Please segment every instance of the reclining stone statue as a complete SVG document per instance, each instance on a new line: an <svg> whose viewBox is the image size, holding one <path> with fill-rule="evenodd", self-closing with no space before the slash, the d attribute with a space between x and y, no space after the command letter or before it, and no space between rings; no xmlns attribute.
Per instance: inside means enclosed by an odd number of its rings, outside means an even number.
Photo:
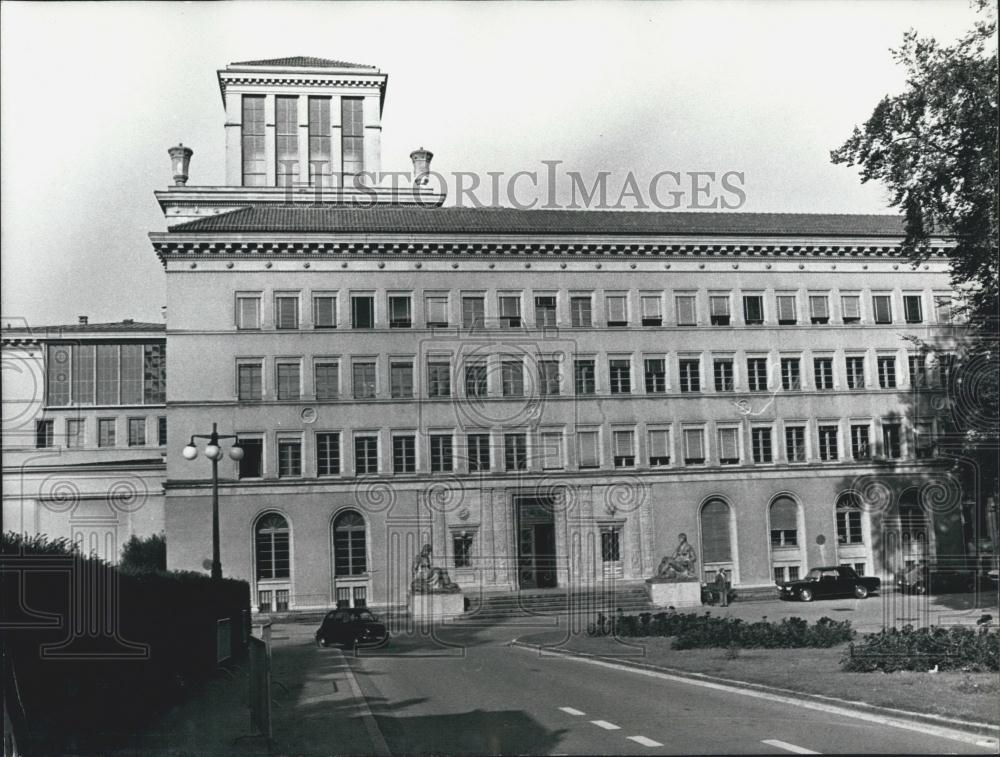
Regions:
<svg viewBox="0 0 1000 757"><path fill-rule="evenodd" d="M414 593L456 593L461 591L461 586L452 582L446 569L432 566L431 558L432 548L430 544L425 544L420 553L415 556L413 563L413 578L410 589Z"/></svg>
<svg viewBox="0 0 1000 757"><path fill-rule="evenodd" d="M681 533L678 538L679 542L673 556L665 556L661 561L657 569L655 579L668 580L692 581L698 578L696 570L697 555L693 547L688 541L685 533Z"/></svg>

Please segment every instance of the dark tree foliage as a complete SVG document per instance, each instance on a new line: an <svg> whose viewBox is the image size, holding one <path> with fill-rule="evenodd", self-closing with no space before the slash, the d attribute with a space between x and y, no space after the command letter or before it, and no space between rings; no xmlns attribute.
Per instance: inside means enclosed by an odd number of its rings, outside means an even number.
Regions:
<svg viewBox="0 0 1000 757"><path fill-rule="evenodd" d="M126 572L161 571L166 570L166 543L164 534L154 534L144 538L134 535L123 545L119 568Z"/></svg>

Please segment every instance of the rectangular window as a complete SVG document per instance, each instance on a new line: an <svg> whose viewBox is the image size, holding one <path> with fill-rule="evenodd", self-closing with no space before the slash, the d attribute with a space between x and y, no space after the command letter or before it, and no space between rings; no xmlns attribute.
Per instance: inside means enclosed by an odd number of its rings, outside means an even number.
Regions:
<svg viewBox="0 0 1000 757"><path fill-rule="evenodd" d="M467 397L486 397L488 393L487 368L486 362L477 360L464 363L464 373L465 393Z"/></svg>
<svg viewBox="0 0 1000 757"><path fill-rule="evenodd" d="M826 295L809 295L810 311L810 319L812 324L827 324L829 321L829 314L828 299Z"/></svg>
<svg viewBox="0 0 1000 757"><path fill-rule="evenodd" d="M522 433L506 433L504 436L504 449L505 471L522 471L527 469L527 450L526 435Z"/></svg>
<svg viewBox="0 0 1000 757"><path fill-rule="evenodd" d="M239 294L236 298L236 328L242 330L255 330L260 329L261 325L260 318L260 303L261 299L259 295L245 295Z"/></svg>
<svg viewBox="0 0 1000 757"><path fill-rule="evenodd" d="M309 177L309 181L312 186L328 187L331 182L332 165L331 140L331 102L329 97L318 97L310 96L308 100Z"/></svg>
<svg viewBox="0 0 1000 757"><path fill-rule="evenodd" d="M455 568L472 568L472 554L473 536L465 532L453 533L452 539L453 559Z"/></svg>
<svg viewBox="0 0 1000 757"><path fill-rule="evenodd" d="M258 401L262 399L262 386L263 368L261 363L243 363L238 365L238 399L241 401Z"/></svg>
<svg viewBox="0 0 1000 757"><path fill-rule="evenodd" d="M658 429L648 431L648 445L649 465L652 467L665 466L670 464L670 445L669 430L665 429Z"/></svg>
<svg viewBox="0 0 1000 757"><path fill-rule="evenodd" d="M316 434L317 448L317 475L321 476L338 475L341 467L340 432L321 432Z"/></svg>
<svg viewBox="0 0 1000 757"><path fill-rule="evenodd" d="M905 322L911 324L918 324L923 322L921 295L903 295L904 315Z"/></svg>
<svg viewBox="0 0 1000 757"><path fill-rule="evenodd" d="M868 460L871 458L870 439L870 430L868 424L851 424L851 451L853 459L860 461Z"/></svg>
<svg viewBox="0 0 1000 757"><path fill-rule="evenodd" d="M165 404L166 398L166 358L165 354L166 344L145 344L143 348L143 404ZM92 362L94 353L90 352L90 358ZM89 387L92 391L92 379ZM93 363L91 362L91 372Z"/></svg>
<svg viewBox="0 0 1000 757"><path fill-rule="evenodd" d="M276 362L276 378L277 398L280 400L296 400L300 399L301 393L301 375L300 364L297 362Z"/></svg>
<svg viewBox="0 0 1000 757"><path fill-rule="evenodd" d="M296 295L275 295L275 328L287 330L299 328L299 297Z"/></svg>
<svg viewBox="0 0 1000 757"><path fill-rule="evenodd" d="M786 460L789 462L804 462L806 459L806 447L805 426L785 426L785 444Z"/></svg>
<svg viewBox="0 0 1000 757"><path fill-rule="evenodd" d="M411 328L412 324L411 309L411 298L407 295L393 295L388 297L389 321L390 328Z"/></svg>
<svg viewBox="0 0 1000 757"><path fill-rule="evenodd" d="M43 448L50 448L54 446L54 420L44 420L36 421L35 427L36 427L35 447L40 449Z"/></svg>
<svg viewBox="0 0 1000 757"><path fill-rule="evenodd" d="M763 464L773 462L772 435L772 429L768 427L756 427L751 429L751 438L752 454L754 463Z"/></svg>
<svg viewBox="0 0 1000 757"><path fill-rule="evenodd" d="M600 464L599 443L599 432L595 430L589 430L585 431L577 431L577 460L579 469L594 469L598 468Z"/></svg>
<svg viewBox="0 0 1000 757"><path fill-rule="evenodd" d="M563 434L560 432L544 432L540 435L541 451L541 466L543 470L560 470L564 468L563 453Z"/></svg>
<svg viewBox="0 0 1000 757"><path fill-rule="evenodd" d="M98 447L116 447L116 420L113 418L103 418L98 420Z"/></svg>
<svg viewBox="0 0 1000 757"><path fill-rule="evenodd" d="M521 300L519 295L500 295L499 299L500 323L502 327L511 328L519 328L521 325Z"/></svg>
<svg viewBox="0 0 1000 757"><path fill-rule="evenodd" d="M794 325L797 323L796 302L796 295L776 295L776 302L777 316L779 325Z"/></svg>
<svg viewBox="0 0 1000 757"><path fill-rule="evenodd" d="M119 349L117 345L99 344L96 350L96 389L97 397L96 401L98 405L108 405L119 404ZM69 404L68 385L66 389L66 399L62 402L56 402L53 398L52 348L50 345L49 404ZM68 348L55 347L58 349L66 349L68 358Z"/></svg>
<svg viewBox="0 0 1000 757"><path fill-rule="evenodd" d="M935 294L934 299L936 314L936 319L939 324L950 324L953 320L953 306L951 294Z"/></svg>
<svg viewBox="0 0 1000 757"><path fill-rule="evenodd" d="M697 317L696 298L692 295L679 295L675 299L677 314L677 322L679 326L692 326L697 325Z"/></svg>
<svg viewBox="0 0 1000 757"><path fill-rule="evenodd" d="M571 321L572 327L592 327L592 298L589 296L574 296L570 298Z"/></svg>
<svg viewBox="0 0 1000 757"><path fill-rule="evenodd" d="M704 464L705 460L704 443L704 435L702 429L683 429L684 447L684 461L686 465Z"/></svg>
<svg viewBox="0 0 1000 757"><path fill-rule="evenodd" d="M243 450L243 456L238 463L238 479L263 478L263 437L241 437L237 438L237 443Z"/></svg>
<svg viewBox="0 0 1000 757"><path fill-rule="evenodd" d="M67 419L66 424L66 448L83 448L85 445L85 424L83 419ZM166 442L161 442L161 446L165 443Z"/></svg>
<svg viewBox="0 0 1000 757"><path fill-rule="evenodd" d="M361 97L341 97L341 134L342 156L342 173L346 175L356 175L364 172L364 143L363 102Z"/></svg>
<svg viewBox="0 0 1000 757"><path fill-rule="evenodd" d="M128 429L128 446L133 447L146 446L146 422L145 418L129 418L127 423Z"/></svg>
<svg viewBox="0 0 1000 757"><path fill-rule="evenodd" d="M641 320L642 326L662 326L661 299L659 295L641 295Z"/></svg>
<svg viewBox="0 0 1000 757"><path fill-rule="evenodd" d="M739 428L719 428L718 433L719 455L720 464L725 465L732 465L739 464L740 460L739 449Z"/></svg>
<svg viewBox="0 0 1000 757"><path fill-rule="evenodd" d="M335 361L320 361L315 363L314 368L314 381L315 395L317 400L333 400L339 398L339 363Z"/></svg>
<svg viewBox="0 0 1000 757"><path fill-rule="evenodd" d="M724 358L718 358L713 360L713 367L714 387L716 392L730 392L734 391L734 367L732 359Z"/></svg>
<svg viewBox="0 0 1000 757"><path fill-rule="evenodd" d="M759 295L746 295L743 297L744 319L745 325L760 325L764 323L764 316L763 297Z"/></svg>
<svg viewBox="0 0 1000 757"><path fill-rule="evenodd" d="M264 108L265 96L242 95L242 118L241 131L242 153L242 186L266 186L266 176Z"/></svg>
<svg viewBox="0 0 1000 757"><path fill-rule="evenodd" d="M449 326L448 309L448 299L447 295L427 295L425 298L425 310L426 324L428 328L443 328Z"/></svg>
<svg viewBox="0 0 1000 757"><path fill-rule="evenodd" d="M823 357L821 358L814 358L814 381L816 390L833 390L833 358Z"/></svg>
<svg viewBox="0 0 1000 757"><path fill-rule="evenodd" d="M918 422L914 425L914 437L915 457L919 459L925 459L932 458L934 454L933 424L929 422Z"/></svg>
<svg viewBox="0 0 1000 757"><path fill-rule="evenodd" d="M298 97L276 96L275 101L275 159L276 185L280 187L294 186L298 179Z"/></svg>
<svg viewBox="0 0 1000 757"><path fill-rule="evenodd" d="M607 326L611 327L622 327L627 326L628 322L627 307L627 297L623 295L607 295L606 300Z"/></svg>
<svg viewBox="0 0 1000 757"><path fill-rule="evenodd" d="M356 399L372 399L376 397L376 364L373 362L356 362L352 365L353 377L353 397Z"/></svg>
<svg viewBox="0 0 1000 757"><path fill-rule="evenodd" d="M628 467L634 467L635 463L635 452L634 431L628 430L614 430L613 435L614 457L614 465L617 468Z"/></svg>
<svg viewBox="0 0 1000 757"><path fill-rule="evenodd" d="M413 365L411 361L390 362L390 397L398 399L409 399L414 397L414 382Z"/></svg>
<svg viewBox="0 0 1000 757"><path fill-rule="evenodd" d="M883 441L883 448L885 457L891 459L898 459L902 457L901 444L901 425L898 423L882 423Z"/></svg>
<svg viewBox="0 0 1000 757"><path fill-rule="evenodd" d="M767 368L767 358L759 357L747 358L747 375L749 392L761 392L766 391L768 387Z"/></svg>
<svg viewBox="0 0 1000 757"><path fill-rule="evenodd" d="M560 394L560 381L559 362L556 360L539 360L537 364L538 371L539 391L540 395L547 396L555 396Z"/></svg>
<svg viewBox="0 0 1000 757"><path fill-rule="evenodd" d="M594 360L584 359L586 360L576 360L574 366L575 393L578 395L592 395L596 393L596 372Z"/></svg>
<svg viewBox="0 0 1000 757"><path fill-rule="evenodd" d="M524 395L524 386L523 365L521 359L503 359L501 365L502 396L507 397L519 397Z"/></svg>
<svg viewBox="0 0 1000 757"><path fill-rule="evenodd" d="M781 358L781 365L782 388L787 391L797 391L801 390L801 379L800 358Z"/></svg>
<svg viewBox="0 0 1000 757"><path fill-rule="evenodd" d="M71 361L72 365L71 380L71 403L77 405L94 405L95 394L96 346L92 345L72 345ZM147 379L152 379L156 381L156 389L162 390L162 373L164 369L162 362L164 346L157 344L143 346L148 358L151 354L157 358L156 365L148 365ZM158 396L145 398L146 403L157 402L165 402Z"/></svg>
<svg viewBox="0 0 1000 757"><path fill-rule="evenodd" d="M539 328L548 327L555 327L557 319L557 311L556 296L535 296L535 326Z"/></svg>
<svg viewBox="0 0 1000 757"><path fill-rule="evenodd" d="M858 508L839 507L836 513L837 527L837 536L839 544L859 544L863 543L862 523L862 511Z"/></svg>
<svg viewBox="0 0 1000 757"><path fill-rule="evenodd" d="M611 359L609 362L609 377L610 391L612 394L621 393L631 393L630 370L630 360L626 359Z"/></svg>
<svg viewBox="0 0 1000 757"><path fill-rule="evenodd" d="M822 461L833 461L837 460L839 456L838 445L838 427L834 425L820 425L818 430L819 448L819 456Z"/></svg>
<svg viewBox="0 0 1000 757"><path fill-rule="evenodd" d="M416 469L416 461L415 438L413 435L401 435L392 437L393 451L393 473L414 473Z"/></svg>
<svg viewBox="0 0 1000 757"><path fill-rule="evenodd" d="M490 456L490 435L485 433L467 434L467 454L468 458L469 472L480 472L489 471L491 467Z"/></svg>
<svg viewBox="0 0 1000 757"><path fill-rule="evenodd" d="M922 354L912 354L908 356L908 368L911 387L915 388L927 386L926 356Z"/></svg>
<svg viewBox="0 0 1000 757"><path fill-rule="evenodd" d="M644 362L645 371L644 369L645 389L647 393L666 393L666 362L664 358L646 358Z"/></svg>
<svg viewBox="0 0 1000 757"><path fill-rule="evenodd" d="M608 576L608 571L613 570L613 566L618 565L620 570L621 554L621 530L619 527L601 528L601 559L604 564L603 569Z"/></svg>
<svg viewBox="0 0 1000 757"><path fill-rule="evenodd" d="M354 442L355 452L355 470L356 474L374 474L378 472L378 436L370 435L355 436Z"/></svg>
<svg viewBox="0 0 1000 757"><path fill-rule="evenodd" d="M144 386L143 375L144 365L143 346L136 344L126 344L121 346L121 404L126 405L142 404Z"/></svg>
<svg viewBox="0 0 1000 757"><path fill-rule="evenodd" d="M700 392L700 361L697 359L681 359L679 362L679 377L680 391L683 393L696 392Z"/></svg>
<svg viewBox="0 0 1000 757"><path fill-rule="evenodd" d="M375 327L375 318L374 297L369 295L357 295L352 297L351 301L352 307L352 328L357 329L371 329Z"/></svg>
<svg viewBox="0 0 1000 757"><path fill-rule="evenodd" d="M302 447L301 440L297 439L278 439L278 474L279 478L288 477L298 477L302 475Z"/></svg>
<svg viewBox="0 0 1000 757"><path fill-rule="evenodd" d="M477 296L467 296L462 298L462 324L464 329L484 328L485 324L485 298Z"/></svg>
<svg viewBox="0 0 1000 757"><path fill-rule="evenodd" d="M896 358L893 356L879 356L877 359L879 386L884 389L889 388L896 388L897 384L896 373Z"/></svg>
<svg viewBox="0 0 1000 757"><path fill-rule="evenodd" d="M860 296L856 295L842 295L841 300L842 315L843 323L847 324L860 323L861 317Z"/></svg>
<svg viewBox="0 0 1000 757"><path fill-rule="evenodd" d="M453 442L451 434L431 434L430 440L431 472L451 472L454 466L453 455Z"/></svg>
<svg viewBox="0 0 1000 757"><path fill-rule="evenodd" d="M436 360L428 363L428 396L432 398L445 398L451 396L450 368L450 363Z"/></svg>
<svg viewBox="0 0 1000 757"><path fill-rule="evenodd" d="M864 356L847 356L845 359L846 381L848 389L856 390L865 388L864 364Z"/></svg>
<svg viewBox="0 0 1000 757"><path fill-rule="evenodd" d="M872 299L873 303L874 318L875 324L888 324L892 323L891 295L873 295Z"/></svg>
<svg viewBox="0 0 1000 757"><path fill-rule="evenodd" d="M313 298L313 322L314 328L321 329L332 329L337 327L337 300L336 296L330 295L315 295Z"/></svg>
<svg viewBox="0 0 1000 757"><path fill-rule="evenodd" d="M716 295L709 298L710 304L710 321L712 325L721 326L728 326L730 323L730 299L728 295Z"/></svg>

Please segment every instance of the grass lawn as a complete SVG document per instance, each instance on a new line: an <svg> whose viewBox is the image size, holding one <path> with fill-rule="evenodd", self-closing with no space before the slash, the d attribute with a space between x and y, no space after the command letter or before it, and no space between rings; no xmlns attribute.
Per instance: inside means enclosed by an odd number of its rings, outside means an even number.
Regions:
<svg viewBox="0 0 1000 757"><path fill-rule="evenodd" d="M527 643L557 646L565 650L619 658L624 662L631 661L786 689L840 698L845 700L984 723L1000 724L1000 675L993 673L850 673L841 671L839 662L848 649L846 644L831 648L765 649L738 650L735 656L721 648L681 650L671 650L671 639L662 637L631 638L620 641L607 637L572 636L564 642L562 632L547 632L521 637Z"/></svg>

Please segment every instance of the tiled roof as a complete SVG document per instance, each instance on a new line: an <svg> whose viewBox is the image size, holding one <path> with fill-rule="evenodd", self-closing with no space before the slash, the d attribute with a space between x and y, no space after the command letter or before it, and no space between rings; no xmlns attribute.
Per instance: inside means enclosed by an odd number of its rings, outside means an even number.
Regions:
<svg viewBox="0 0 1000 757"><path fill-rule="evenodd" d="M74 333L87 333L94 332L98 333L119 332L165 332L166 326L162 323L138 322L131 320L124 320L119 322L78 324L39 326L26 327L21 325L11 329L7 323L0 332L0 336L15 332L29 332L37 336L51 336L53 332Z"/></svg>
<svg viewBox="0 0 1000 757"><path fill-rule="evenodd" d="M272 66L326 68L363 68L374 69L375 66L308 56L295 56L291 57L261 60L233 62L229 65Z"/></svg>
<svg viewBox="0 0 1000 757"><path fill-rule="evenodd" d="M899 238L903 233L903 222L900 216L772 213L719 213L563 210L519 210L502 208L344 207L277 207L255 206L199 219L171 227L170 232L179 234L211 232L367 233L516 234L682 235L808 236L870 236Z"/></svg>

